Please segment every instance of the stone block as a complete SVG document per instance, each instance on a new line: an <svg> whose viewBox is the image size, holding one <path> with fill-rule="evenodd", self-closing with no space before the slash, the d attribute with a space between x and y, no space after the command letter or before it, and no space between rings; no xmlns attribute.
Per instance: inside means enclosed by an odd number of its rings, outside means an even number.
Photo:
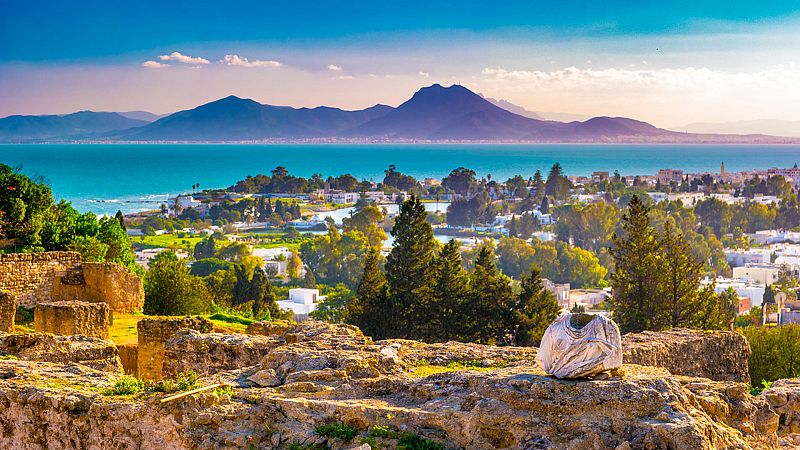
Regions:
<svg viewBox="0 0 800 450"><path fill-rule="evenodd" d="M84 262L77 269L57 274L52 286L52 301L70 301L99 302L107 303L113 312L126 313L141 311L144 303L144 292L141 278L124 266L114 263Z"/></svg>
<svg viewBox="0 0 800 450"><path fill-rule="evenodd" d="M748 361L751 351L749 344L744 336L736 332L724 331L709 332L679 328L660 332L647 331L639 333L630 333L622 336L623 363L667 368L673 374L708 378L719 381L736 381L749 383Z"/></svg>
<svg viewBox="0 0 800 450"><path fill-rule="evenodd" d="M14 331L16 311L17 307L16 298L11 294L3 292L0 292L0 332L12 333Z"/></svg>
<svg viewBox="0 0 800 450"><path fill-rule="evenodd" d="M106 303L68 302L54 302L50 303L39 303L34 310L34 323L36 332L45 332L60 335L80 335L108 339L110 325L112 320L110 311Z"/></svg>
<svg viewBox="0 0 800 450"><path fill-rule="evenodd" d="M178 331L182 329L189 329L207 333L212 331L214 325L208 319L199 316L195 317L173 317L147 318L143 319L137 324L138 338L137 375L143 380L159 380L163 377L164 369L164 355L165 343Z"/></svg>

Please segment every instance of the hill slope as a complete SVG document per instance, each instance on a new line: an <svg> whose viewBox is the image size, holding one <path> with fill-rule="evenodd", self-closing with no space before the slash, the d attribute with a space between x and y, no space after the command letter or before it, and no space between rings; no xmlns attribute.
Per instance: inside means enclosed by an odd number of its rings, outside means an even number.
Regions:
<svg viewBox="0 0 800 450"><path fill-rule="evenodd" d="M65 115L54 115L32 116L15 115L0 119L0 141L10 142L38 140L52 138L66 138L95 133L105 133L116 130L121 130L146 125L145 121L128 118L114 112L102 112L82 111Z"/></svg>

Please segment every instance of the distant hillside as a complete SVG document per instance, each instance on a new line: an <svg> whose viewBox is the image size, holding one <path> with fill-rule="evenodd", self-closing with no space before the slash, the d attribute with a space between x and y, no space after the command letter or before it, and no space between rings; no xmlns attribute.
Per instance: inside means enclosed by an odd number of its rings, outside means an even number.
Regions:
<svg viewBox="0 0 800 450"><path fill-rule="evenodd" d="M153 122L161 118L168 116L170 114L163 114L159 115L146 111L127 111L125 112L116 112L119 114L130 119L139 120L147 122Z"/></svg>
<svg viewBox="0 0 800 450"><path fill-rule="evenodd" d="M736 134L759 134L777 136L800 137L800 121L780 120L768 120L759 120L739 121L715 123L694 123L674 128L676 130L695 133L713 133Z"/></svg>
<svg viewBox="0 0 800 450"><path fill-rule="evenodd" d="M114 133L109 136L121 140L175 140L198 141L224 141L278 139L295 139L333 136L343 131L357 126L387 113L392 107L380 105L357 111L346 111L331 107L301 108L265 105L251 100L230 96L193 109L177 112L148 125L119 133Z"/></svg>
<svg viewBox="0 0 800 450"><path fill-rule="evenodd" d="M8 142L40 140L51 138L57 138L61 139L95 133L106 133L111 131L127 129L143 125L148 122L128 118L114 112L102 112L83 111L65 115L26 116L18 115L11 116L0 119L0 141Z"/></svg>
<svg viewBox="0 0 800 450"><path fill-rule="evenodd" d="M148 123L155 115L146 112L108 113L83 112L60 116L13 116L0 120L0 142L51 140L228 142L280 140L383 141L402 141L609 143L797 143L800 139L743 133L742 127L735 128L741 134L690 133L666 130L641 121L622 117L595 117L587 120L565 122L541 119L544 115L525 110L504 100L487 99L460 85L444 86L436 84L420 89L408 100L396 108L380 104L363 110L349 111L331 107L299 108L261 104L253 100L230 96L190 109L174 113ZM144 119L132 119L121 114Z"/></svg>

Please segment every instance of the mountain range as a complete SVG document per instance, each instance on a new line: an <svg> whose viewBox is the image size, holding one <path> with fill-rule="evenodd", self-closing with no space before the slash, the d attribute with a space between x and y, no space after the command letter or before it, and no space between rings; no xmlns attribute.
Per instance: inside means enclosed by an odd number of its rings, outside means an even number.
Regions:
<svg viewBox="0 0 800 450"><path fill-rule="evenodd" d="M436 84L418 90L409 100L395 108L380 104L361 110L350 111L329 107L301 108L267 105L248 99L230 96L187 110L160 117L141 111L114 113L85 111L61 116L11 116L0 120L0 141L9 142L43 141L166 142L173 141L190 142L293 141L300 140L363 141L526 142L714 143L790 143L800 140L761 135L699 134L666 130L641 121L620 117L595 117L587 120L563 122L543 119L537 114L503 100L487 99L460 85L444 86Z"/></svg>

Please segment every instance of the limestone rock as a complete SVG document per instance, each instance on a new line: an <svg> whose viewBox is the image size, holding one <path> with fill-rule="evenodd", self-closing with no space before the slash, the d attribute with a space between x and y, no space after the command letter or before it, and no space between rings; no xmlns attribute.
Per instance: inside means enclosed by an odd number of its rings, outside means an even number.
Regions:
<svg viewBox="0 0 800 450"><path fill-rule="evenodd" d="M61 335L81 335L95 337L102 339L108 339L110 326L112 322L111 311L106 303L73 302L62 301L41 303L35 306L34 319L36 332L46 332Z"/></svg>
<svg viewBox="0 0 800 450"><path fill-rule="evenodd" d="M122 373L122 367L117 348L112 342L85 336L58 336L46 333L8 334L0 333L0 354L14 356L24 360L41 361L57 363L79 363L91 368L101 371L115 373Z"/></svg>
<svg viewBox="0 0 800 450"><path fill-rule="evenodd" d="M597 315L592 317L581 327L576 327L571 323L574 318L583 317L588 315L575 315L567 313L558 318L548 327L543 336L537 359L544 371L559 378L579 378L590 377L619 368L622 364L622 354L620 333L616 324L611 320L603 316Z"/></svg>
<svg viewBox="0 0 800 450"><path fill-rule="evenodd" d="M273 369L265 369L257 372L247 378L250 381L261 387L272 387L280 385L281 383Z"/></svg>
<svg viewBox="0 0 800 450"><path fill-rule="evenodd" d="M749 383L748 360L751 352L749 344L744 336L736 332L724 331L708 332L677 328L661 332L628 333L622 337L623 359L624 363L663 367L677 375L697 376L717 380L741 381Z"/></svg>
<svg viewBox="0 0 800 450"><path fill-rule="evenodd" d="M142 310L144 302L144 292L142 279L129 269L116 263L100 262L82 262L76 269L67 272L62 276L57 276L52 285L51 301L79 301L96 303L101 302L108 304L112 312L131 313Z"/></svg>
<svg viewBox="0 0 800 450"><path fill-rule="evenodd" d="M771 388L764 391L760 394L780 417L778 433L780 436L785 437L790 441L796 440L800 443L800 379L786 379L776 381L772 384Z"/></svg>

